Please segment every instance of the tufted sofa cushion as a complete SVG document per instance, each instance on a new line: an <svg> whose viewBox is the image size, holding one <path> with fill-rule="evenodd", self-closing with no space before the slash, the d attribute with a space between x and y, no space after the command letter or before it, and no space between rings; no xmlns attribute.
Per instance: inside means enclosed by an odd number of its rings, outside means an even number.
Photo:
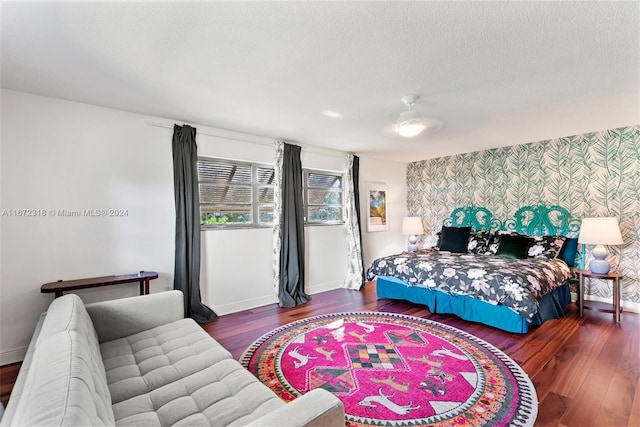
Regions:
<svg viewBox="0 0 640 427"><path fill-rule="evenodd" d="M190 425L211 424L224 426L233 425L243 425L286 404L271 391L258 381L237 362L233 360L231 354L212 338L191 319L182 319L131 336L102 343L101 348L117 424Z"/></svg>

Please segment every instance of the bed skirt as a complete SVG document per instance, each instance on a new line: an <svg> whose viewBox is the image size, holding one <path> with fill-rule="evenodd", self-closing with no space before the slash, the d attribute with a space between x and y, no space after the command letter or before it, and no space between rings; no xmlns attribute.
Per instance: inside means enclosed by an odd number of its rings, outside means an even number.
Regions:
<svg viewBox="0 0 640 427"><path fill-rule="evenodd" d="M377 298L384 298L404 300L419 304L426 305L432 313L449 314L454 314L465 320L481 323L514 333L527 333L530 326L538 326L547 320L560 318L564 317L564 309L571 301L571 297L568 282L541 298L538 311L530 323L522 317L504 305L493 305L464 295L450 295L439 291L417 286L409 286L403 281L394 277L378 276L376 282Z"/></svg>

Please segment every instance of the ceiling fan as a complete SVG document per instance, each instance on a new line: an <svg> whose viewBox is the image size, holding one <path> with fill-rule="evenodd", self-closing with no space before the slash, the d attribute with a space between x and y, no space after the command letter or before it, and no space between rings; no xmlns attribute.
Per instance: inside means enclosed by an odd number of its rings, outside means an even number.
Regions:
<svg viewBox="0 0 640 427"><path fill-rule="evenodd" d="M400 136L409 138L424 134L424 135L433 133L439 130L443 127L443 123L438 119L430 117L425 117L413 108L415 103L420 98L416 95L408 95L401 98L402 101L408 109L402 112L398 118L396 125L396 131Z"/></svg>

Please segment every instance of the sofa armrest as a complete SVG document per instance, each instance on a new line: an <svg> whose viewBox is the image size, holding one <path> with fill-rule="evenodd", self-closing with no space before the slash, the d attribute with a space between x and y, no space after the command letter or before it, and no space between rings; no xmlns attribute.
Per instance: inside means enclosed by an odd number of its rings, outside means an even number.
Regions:
<svg viewBox="0 0 640 427"><path fill-rule="evenodd" d="M35 352L36 343L46 316L46 312L41 314L33 334L25 356L10 394L10 399L4 412L4 416L0 416L0 426L11 426L20 399L25 387L26 380L33 356Z"/></svg>
<svg viewBox="0 0 640 427"><path fill-rule="evenodd" d="M341 401L331 393L323 389L314 389L307 393L271 412L253 421L247 426L258 427L276 426L281 427L323 427L327 426L344 427L345 423L344 407Z"/></svg>
<svg viewBox="0 0 640 427"><path fill-rule="evenodd" d="M184 318L184 307L183 292L176 290L151 294L87 304L86 308L92 320L100 342L101 343L124 337Z"/></svg>

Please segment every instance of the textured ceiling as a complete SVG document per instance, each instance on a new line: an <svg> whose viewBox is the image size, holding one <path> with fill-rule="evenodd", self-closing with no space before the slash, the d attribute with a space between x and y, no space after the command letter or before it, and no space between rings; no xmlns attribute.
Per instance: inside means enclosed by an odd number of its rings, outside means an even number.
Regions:
<svg viewBox="0 0 640 427"><path fill-rule="evenodd" d="M1 2L1 83L4 88L114 108L195 124L230 129L399 161L411 161L571 135L640 123L640 2L176 2L164 3L142 2ZM418 93L417 111L442 120L444 128L436 133L406 140L392 133L393 123L404 108L400 97ZM321 113L328 110L341 114L341 118L331 118Z"/></svg>

